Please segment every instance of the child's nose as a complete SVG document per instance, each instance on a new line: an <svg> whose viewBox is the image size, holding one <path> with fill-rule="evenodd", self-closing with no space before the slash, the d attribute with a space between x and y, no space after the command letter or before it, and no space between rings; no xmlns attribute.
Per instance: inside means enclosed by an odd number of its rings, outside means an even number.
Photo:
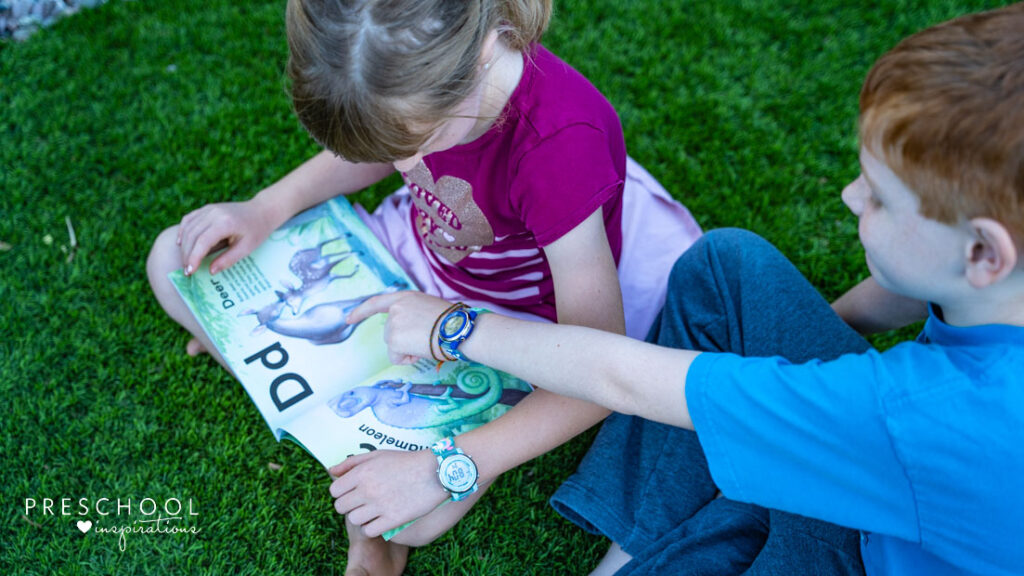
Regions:
<svg viewBox="0 0 1024 576"><path fill-rule="evenodd" d="M862 174L857 179L846 186L841 195L843 201L851 211L854 214L859 216L863 211L865 201L867 192L867 184Z"/></svg>

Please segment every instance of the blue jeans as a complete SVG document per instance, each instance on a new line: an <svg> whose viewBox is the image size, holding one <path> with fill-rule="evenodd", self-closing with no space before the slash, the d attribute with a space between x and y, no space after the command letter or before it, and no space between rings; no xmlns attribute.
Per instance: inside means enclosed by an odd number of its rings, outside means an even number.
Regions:
<svg viewBox="0 0 1024 576"><path fill-rule="evenodd" d="M752 574L761 575L829 574L862 574L858 532L809 518L718 497L696 433L616 413L608 418L576 473L561 486L550 502L559 513L589 532L607 536L634 558L619 574L686 575ZM708 233L679 258L671 273L665 306L648 335L648 341L667 347L732 352L747 356L783 356L794 362L834 358L848 352L864 352L870 345L844 323L788 260L765 240L745 230L723 229Z"/></svg>

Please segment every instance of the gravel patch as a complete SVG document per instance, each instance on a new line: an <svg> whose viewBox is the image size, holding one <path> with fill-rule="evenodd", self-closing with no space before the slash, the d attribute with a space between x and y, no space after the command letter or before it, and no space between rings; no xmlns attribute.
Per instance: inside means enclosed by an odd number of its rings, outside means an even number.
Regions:
<svg viewBox="0 0 1024 576"><path fill-rule="evenodd" d="M16 41L24 41L40 28L51 25L59 19L77 12L81 9L93 7L106 2L108 0L0 0L0 39L12 39Z"/></svg>

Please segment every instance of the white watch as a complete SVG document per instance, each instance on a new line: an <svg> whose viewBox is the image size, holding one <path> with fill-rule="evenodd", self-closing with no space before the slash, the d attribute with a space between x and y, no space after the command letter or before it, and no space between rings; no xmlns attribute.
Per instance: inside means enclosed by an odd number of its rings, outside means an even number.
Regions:
<svg viewBox="0 0 1024 576"><path fill-rule="evenodd" d="M437 472L439 480L442 486L451 496L452 501L460 501L478 490L478 471L473 459L454 445L454 438L449 437L435 443L430 447L436 457L438 465Z"/></svg>

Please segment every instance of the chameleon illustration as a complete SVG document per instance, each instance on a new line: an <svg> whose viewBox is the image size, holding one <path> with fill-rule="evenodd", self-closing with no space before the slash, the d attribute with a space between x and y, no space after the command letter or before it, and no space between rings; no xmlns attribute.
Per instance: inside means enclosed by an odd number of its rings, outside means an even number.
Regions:
<svg viewBox="0 0 1024 576"><path fill-rule="evenodd" d="M380 422L394 427L411 429L430 428L450 424L480 413L499 403L514 404L526 393L519 390L504 390L499 374L491 368L472 364L459 371L454 386L440 383L422 384L391 380L383 380L371 386L356 387L344 393L331 403L333 409L341 418L350 418L368 407Z"/></svg>

